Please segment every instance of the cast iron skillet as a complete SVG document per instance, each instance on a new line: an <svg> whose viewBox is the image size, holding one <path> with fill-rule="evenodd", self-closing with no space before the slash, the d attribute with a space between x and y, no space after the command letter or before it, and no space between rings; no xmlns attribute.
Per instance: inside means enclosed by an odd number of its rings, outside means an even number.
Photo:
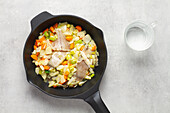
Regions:
<svg viewBox="0 0 170 113"><path fill-rule="evenodd" d="M100 113L109 113L108 109L102 100L100 94L99 89L99 85L103 76L106 67L107 61L107 52L105 44L103 37L103 32L87 21L79 17L70 15L53 15L45 11L41 13L35 17L31 20L31 32L28 37L24 47L23 58L26 72L27 80L28 82L45 93L51 96L59 98L73 98L82 99L91 105L95 112ZM35 39L38 37L39 33L48 28L56 23L57 22L67 22L73 24L74 26L79 25L90 34L94 41L96 42L100 56L99 57L99 65L95 70L95 77L87 82L81 87L71 88L66 88L64 91L63 88L49 88L47 83L45 83L41 77L36 75L35 70L34 72L35 66L32 62L32 60L30 57L31 53L33 50L33 46L35 42Z"/></svg>

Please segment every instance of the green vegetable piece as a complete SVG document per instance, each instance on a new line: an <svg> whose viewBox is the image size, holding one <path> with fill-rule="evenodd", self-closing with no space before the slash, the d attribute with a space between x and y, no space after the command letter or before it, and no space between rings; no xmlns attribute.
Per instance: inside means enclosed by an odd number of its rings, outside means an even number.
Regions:
<svg viewBox="0 0 170 113"><path fill-rule="evenodd" d="M72 76L72 74L70 74L69 73L68 78L71 78Z"/></svg>
<svg viewBox="0 0 170 113"><path fill-rule="evenodd" d="M91 54L90 57L91 60L93 58Z"/></svg>
<svg viewBox="0 0 170 113"><path fill-rule="evenodd" d="M89 75L92 77L93 77L96 75L94 74Z"/></svg>
<svg viewBox="0 0 170 113"><path fill-rule="evenodd" d="M67 55L66 57L66 61L67 60L71 59L71 55Z"/></svg>
<svg viewBox="0 0 170 113"><path fill-rule="evenodd" d="M73 55L76 53L74 51L70 51L70 54Z"/></svg>
<svg viewBox="0 0 170 113"><path fill-rule="evenodd" d="M42 74L42 70L40 68L39 72L40 76Z"/></svg>
<svg viewBox="0 0 170 113"><path fill-rule="evenodd" d="M69 29L71 25L69 24L67 24L67 26Z"/></svg>
<svg viewBox="0 0 170 113"><path fill-rule="evenodd" d="M50 71L49 70L45 70L45 73L50 73Z"/></svg>
<svg viewBox="0 0 170 113"><path fill-rule="evenodd" d="M78 61L75 60L71 60L71 64L74 64Z"/></svg>
<svg viewBox="0 0 170 113"><path fill-rule="evenodd" d="M92 52L93 55L97 54L95 53L97 52Z"/></svg>
<svg viewBox="0 0 170 113"><path fill-rule="evenodd" d="M84 42L82 40L78 40L77 43L82 44Z"/></svg>
<svg viewBox="0 0 170 113"><path fill-rule="evenodd" d="M90 65L91 68L94 68L94 65Z"/></svg>
<svg viewBox="0 0 170 113"><path fill-rule="evenodd" d="M44 34L47 39L49 36L49 34L46 30Z"/></svg>
<svg viewBox="0 0 170 113"><path fill-rule="evenodd" d="M49 39L49 40L54 41L56 40L56 37L55 36L51 36Z"/></svg>

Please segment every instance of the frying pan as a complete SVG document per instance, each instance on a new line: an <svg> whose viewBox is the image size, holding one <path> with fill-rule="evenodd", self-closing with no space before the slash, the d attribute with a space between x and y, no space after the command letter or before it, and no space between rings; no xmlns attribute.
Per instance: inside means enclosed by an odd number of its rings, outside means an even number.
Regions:
<svg viewBox="0 0 170 113"><path fill-rule="evenodd" d="M93 25L87 21L79 17L71 15L53 15L45 11L41 13L34 17L31 21L31 32L28 37L25 44L23 55L23 59L26 72L27 81L34 86L43 92L51 96L58 98L68 98L72 99L76 98L78 99L82 99L92 106L93 109L98 113L110 113L108 109L102 100L100 94L99 89L99 85L103 76L106 67L107 61L107 51L105 43L103 37L103 32L98 28ZM67 22L73 24L74 26L78 25L82 26L83 29L87 31L88 35L89 33L95 42L98 48L99 55L98 60L99 58L99 66L95 68L95 77L90 80L86 82L83 86L79 86L75 88L66 88L64 91L63 88L58 87L56 88L49 88L47 83L45 83L41 77L42 76L37 76L34 70L36 66L32 63L32 59L30 57L31 53L33 50L33 46L36 39L38 37L40 32L41 32L47 28L55 24L57 22Z"/></svg>

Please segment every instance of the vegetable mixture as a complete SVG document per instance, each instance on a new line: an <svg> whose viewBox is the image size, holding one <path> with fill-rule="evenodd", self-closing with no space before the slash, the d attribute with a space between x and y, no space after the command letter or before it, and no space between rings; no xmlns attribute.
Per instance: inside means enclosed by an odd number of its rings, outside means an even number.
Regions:
<svg viewBox="0 0 170 113"><path fill-rule="evenodd" d="M95 66L98 66L98 58L99 54L97 51L97 47L95 43L89 34L86 34L86 30L82 31L82 26L77 26L75 27L71 24L69 24L66 22L63 23L57 23L49 28L48 28L39 34L38 38L35 42L34 49L32 53L31 58L34 60L32 61L36 66L35 71L37 75L41 75L44 80L44 81L49 83L48 87L64 87L62 88L71 87L82 86L85 82L95 76L94 71Z"/></svg>

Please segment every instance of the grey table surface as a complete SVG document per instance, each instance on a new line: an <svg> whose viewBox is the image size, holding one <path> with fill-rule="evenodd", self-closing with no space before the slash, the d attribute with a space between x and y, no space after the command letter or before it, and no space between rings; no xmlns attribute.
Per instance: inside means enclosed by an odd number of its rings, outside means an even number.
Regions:
<svg viewBox="0 0 170 113"><path fill-rule="evenodd" d="M55 15L64 14L70 14L77 15L84 18L103 30L109 57L106 71L100 86L101 96L111 112L114 113L170 113L170 44L170 0L85 0L49 0L0 0L0 33L1 37L0 46L0 113L94 113L93 109L86 103L82 100L64 99L53 98L43 93L29 84L26 80L25 72L23 64L23 50L24 44L31 30L30 21L36 15L43 11L47 11ZM128 48L124 42L124 31L127 25L137 19L144 20L147 24L157 20L157 25L155 29L155 41L151 48L142 52L137 52Z"/></svg>

